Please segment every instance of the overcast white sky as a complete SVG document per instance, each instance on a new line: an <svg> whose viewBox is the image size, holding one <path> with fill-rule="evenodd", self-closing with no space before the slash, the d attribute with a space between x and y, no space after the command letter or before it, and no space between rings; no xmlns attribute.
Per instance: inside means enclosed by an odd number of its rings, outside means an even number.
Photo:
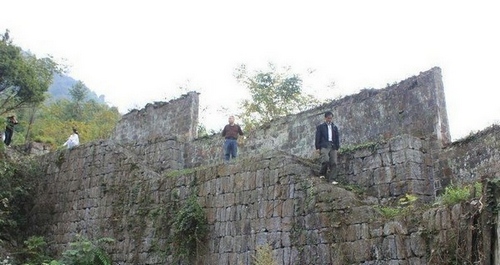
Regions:
<svg viewBox="0 0 500 265"><path fill-rule="evenodd" d="M68 75L83 82L99 95L103 94L111 105L118 107L123 114L134 108L142 108L149 102L170 100L184 93L179 87L185 87L200 92L200 99L203 110L201 122L210 129L219 130L227 121L227 114L237 112L236 105L245 96L245 90L237 84L233 74L236 67L242 63L254 70L264 70L269 62L282 66L289 66L304 78L305 92L330 98L352 94L364 88L381 88L437 66L442 69L452 139L458 139L500 121L499 84L495 79L499 73L500 53L498 4L493 1L388 1L384 0L348 1L298 1L288 0L218 1L186 0L182 1L46 0L0 0L0 34L9 29L13 43L42 57L49 54L71 66ZM312 75L306 75L309 69L316 70ZM335 82L335 88L327 88L331 82Z"/></svg>

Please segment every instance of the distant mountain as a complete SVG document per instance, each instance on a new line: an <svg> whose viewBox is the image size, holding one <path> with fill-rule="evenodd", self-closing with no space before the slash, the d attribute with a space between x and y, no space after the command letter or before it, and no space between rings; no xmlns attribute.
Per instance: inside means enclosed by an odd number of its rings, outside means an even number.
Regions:
<svg viewBox="0 0 500 265"><path fill-rule="evenodd" d="M71 87L79 81L69 76L65 75L58 74L54 74L52 85L49 87L48 92L51 95L49 100L53 100L66 99L71 100L71 96L69 92ZM105 104L105 96L101 95L99 96L89 88L89 92L87 96L87 100L93 100L99 103Z"/></svg>

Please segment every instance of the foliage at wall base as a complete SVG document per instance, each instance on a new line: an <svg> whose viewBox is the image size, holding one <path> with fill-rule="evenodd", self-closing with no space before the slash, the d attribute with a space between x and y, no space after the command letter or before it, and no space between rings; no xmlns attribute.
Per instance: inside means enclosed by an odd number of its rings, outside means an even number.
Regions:
<svg viewBox="0 0 500 265"><path fill-rule="evenodd" d="M183 207L178 212L174 218L173 226L173 235L172 240L174 247L174 255L178 260L191 259L199 254L201 247L201 243L206 240L208 233L208 223L205 214L196 197L194 192L188 199Z"/></svg>

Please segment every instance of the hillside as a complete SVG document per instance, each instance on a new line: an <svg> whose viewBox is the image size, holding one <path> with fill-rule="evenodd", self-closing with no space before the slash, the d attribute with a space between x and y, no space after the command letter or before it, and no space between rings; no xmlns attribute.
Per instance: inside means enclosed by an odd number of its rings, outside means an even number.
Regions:
<svg viewBox="0 0 500 265"><path fill-rule="evenodd" d="M48 92L51 95L49 100L68 99L72 99L69 93L69 89L79 81L71 77L66 75L56 74L54 76L52 85L49 87ZM87 97L88 100L93 100L99 103L105 103L105 95L98 95L93 91L89 88L90 91Z"/></svg>

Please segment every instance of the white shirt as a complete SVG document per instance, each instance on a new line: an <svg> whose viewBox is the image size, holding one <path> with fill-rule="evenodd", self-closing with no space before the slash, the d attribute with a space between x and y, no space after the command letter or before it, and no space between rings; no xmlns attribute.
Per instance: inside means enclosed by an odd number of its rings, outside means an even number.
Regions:
<svg viewBox="0 0 500 265"><path fill-rule="evenodd" d="M71 134L67 141L63 144L63 146L67 146L69 150L70 149L74 147L79 145L79 138L78 134L74 133L72 134Z"/></svg>
<svg viewBox="0 0 500 265"><path fill-rule="evenodd" d="M328 128L328 141L332 142L333 141L332 136L332 124L330 123L327 124Z"/></svg>

